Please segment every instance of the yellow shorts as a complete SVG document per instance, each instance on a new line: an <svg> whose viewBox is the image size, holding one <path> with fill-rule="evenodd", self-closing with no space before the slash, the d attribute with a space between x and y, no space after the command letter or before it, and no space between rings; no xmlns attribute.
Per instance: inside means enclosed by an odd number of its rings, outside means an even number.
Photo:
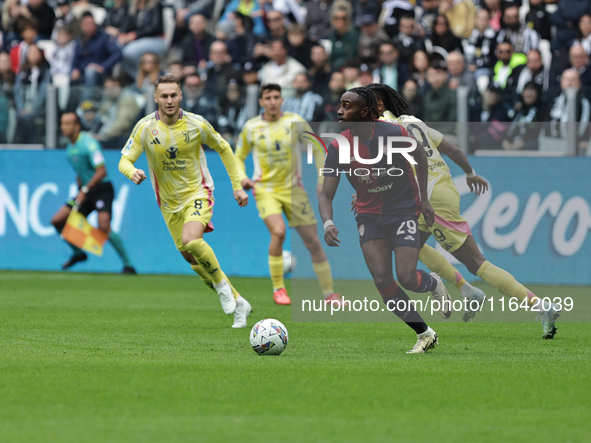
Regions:
<svg viewBox="0 0 591 443"><path fill-rule="evenodd" d="M424 218L421 214L419 221L419 230L426 232L431 232L443 249L449 252L453 252L463 245L468 235L472 235L470 228L466 220L460 215L460 196L454 184L436 184L431 195L430 202L435 212L435 222L431 228L426 228Z"/></svg>
<svg viewBox="0 0 591 443"><path fill-rule="evenodd" d="M263 219L271 215L285 213L291 227L314 225L316 224L316 219L308 197L306 191L299 187L295 186L288 190L277 192L270 192L259 189L254 191L254 195L259 213L259 216Z"/></svg>
<svg viewBox="0 0 591 443"><path fill-rule="evenodd" d="M170 213L162 212L163 217L175 244L179 251L185 251L182 241L182 234L184 224L190 221L198 221L204 224L206 233L215 230L211 221L214 203L213 199L197 199L190 203L183 209L175 213Z"/></svg>

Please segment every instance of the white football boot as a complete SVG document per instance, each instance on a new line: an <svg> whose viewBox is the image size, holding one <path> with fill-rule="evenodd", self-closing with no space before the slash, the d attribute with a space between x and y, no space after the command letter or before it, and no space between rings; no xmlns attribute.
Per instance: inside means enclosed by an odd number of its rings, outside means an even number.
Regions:
<svg viewBox="0 0 591 443"><path fill-rule="evenodd" d="M236 308L234 314L234 323L231 328L243 328L247 326L247 319L250 315L252 311L251 306L248 301L241 296L236 299Z"/></svg>
<svg viewBox="0 0 591 443"><path fill-rule="evenodd" d="M437 335L434 330L430 327L428 327L427 331L421 334L417 334L417 341L413 348L405 353L409 354L414 354L423 353L439 344Z"/></svg>
<svg viewBox="0 0 591 443"><path fill-rule="evenodd" d="M237 306L236 299L235 299L230 286L226 279L223 279L222 282L213 285L215 290L219 297L222 308L225 314L229 315L235 312Z"/></svg>
<svg viewBox="0 0 591 443"><path fill-rule="evenodd" d="M544 303L541 301L535 305L537 305L540 313L536 318L536 320L541 321L543 328L543 339L553 339L557 331L555 324L556 320L560 315L560 310L559 306L555 304L550 302Z"/></svg>
<svg viewBox="0 0 591 443"><path fill-rule="evenodd" d="M481 311L484 304L487 299L486 294L480 289L474 286L470 295L466 299L466 309L463 315L462 320L465 322L467 322L476 315L477 312ZM478 307L476 309L472 309L473 301L475 301L478 303Z"/></svg>
<svg viewBox="0 0 591 443"><path fill-rule="evenodd" d="M452 307L451 298L440 276L433 272L430 275L437 280L438 284L436 289L433 291L431 291L433 299L439 301L440 305L439 311L441 315L444 319L450 319L452 312Z"/></svg>

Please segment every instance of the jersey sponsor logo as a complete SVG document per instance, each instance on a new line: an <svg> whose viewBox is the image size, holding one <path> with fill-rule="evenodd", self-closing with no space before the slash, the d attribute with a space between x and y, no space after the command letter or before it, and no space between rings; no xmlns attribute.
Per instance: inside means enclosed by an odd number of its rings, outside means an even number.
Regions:
<svg viewBox="0 0 591 443"><path fill-rule="evenodd" d="M158 138L156 136L154 140L151 141L153 142L149 143L155 145L157 144L161 144Z"/></svg>
<svg viewBox="0 0 591 443"><path fill-rule="evenodd" d="M359 182L363 183L368 184L373 182L373 179L369 176L362 176L358 177Z"/></svg>
<svg viewBox="0 0 591 443"><path fill-rule="evenodd" d="M174 147L169 147L166 151L166 157L172 160L177 158L178 152L178 148Z"/></svg>
<svg viewBox="0 0 591 443"><path fill-rule="evenodd" d="M376 193L390 190L392 188L393 184L393 182L388 185L380 186L373 188L367 190L368 193Z"/></svg>

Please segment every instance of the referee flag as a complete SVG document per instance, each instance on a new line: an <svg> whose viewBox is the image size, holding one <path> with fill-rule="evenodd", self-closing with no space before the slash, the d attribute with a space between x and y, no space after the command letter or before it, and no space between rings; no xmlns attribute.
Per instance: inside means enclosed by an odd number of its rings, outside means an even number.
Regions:
<svg viewBox="0 0 591 443"><path fill-rule="evenodd" d="M76 210L72 210L66 222L66 224L61 234L62 238L71 244L80 248L85 251L98 256L102 256L104 243L108 240L108 235L90 225L85 217Z"/></svg>

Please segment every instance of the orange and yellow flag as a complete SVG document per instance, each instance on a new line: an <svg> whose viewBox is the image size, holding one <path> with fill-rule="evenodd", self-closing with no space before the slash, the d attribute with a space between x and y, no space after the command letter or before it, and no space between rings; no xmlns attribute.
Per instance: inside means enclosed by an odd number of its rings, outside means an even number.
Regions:
<svg viewBox="0 0 591 443"><path fill-rule="evenodd" d="M63 239L87 252L94 254L98 256L102 256L104 243L108 240L108 235L90 225L85 217L77 211L72 210L68 218L65 226L61 234Z"/></svg>

